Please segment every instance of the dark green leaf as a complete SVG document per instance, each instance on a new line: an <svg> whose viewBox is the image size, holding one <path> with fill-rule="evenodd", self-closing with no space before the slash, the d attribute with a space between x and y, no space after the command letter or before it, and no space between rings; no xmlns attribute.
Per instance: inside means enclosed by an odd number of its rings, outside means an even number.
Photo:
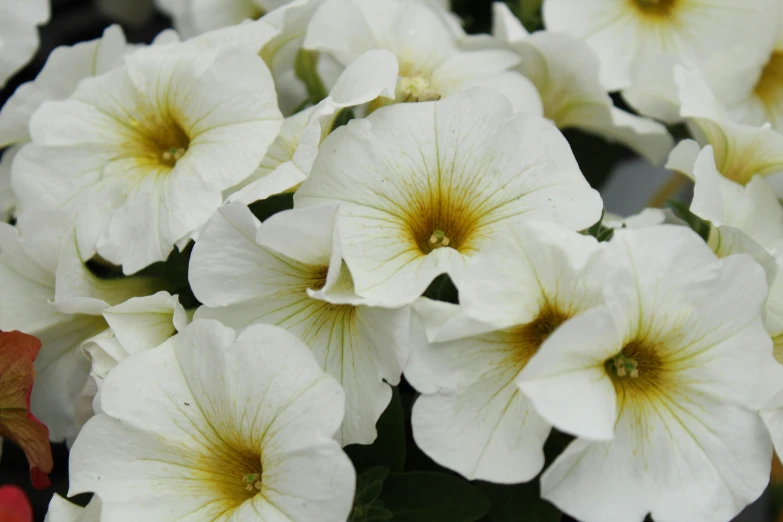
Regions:
<svg viewBox="0 0 783 522"><path fill-rule="evenodd" d="M345 449L358 472L362 472L374 466L386 466L393 471L402 471L404 466L406 450L404 414L398 389L394 386L391 402L375 426L379 436L372 445L349 445Z"/></svg>
<svg viewBox="0 0 783 522"><path fill-rule="evenodd" d="M304 83L308 93L310 102L314 105L328 96L328 92L319 75L317 69L317 65L319 57L318 51L300 49L297 55L294 66L296 76Z"/></svg>
<svg viewBox="0 0 783 522"><path fill-rule="evenodd" d="M708 242L710 231L712 227L710 222L701 218L690 211L690 209L685 204L671 200L668 202L676 216L684 221L697 233L702 237L705 242Z"/></svg>
<svg viewBox="0 0 783 522"><path fill-rule="evenodd" d="M491 501L491 507L487 517L493 522L557 522L561 520L561 514L559 510L548 502L540 498L539 487L539 482L536 480L528 483L516 485L501 485L482 482L476 483L476 487Z"/></svg>
<svg viewBox="0 0 783 522"><path fill-rule="evenodd" d="M366 518L367 522L376 521L387 521L394 520L394 516L392 512L387 509L383 507L377 506L370 506L368 513Z"/></svg>
<svg viewBox="0 0 783 522"><path fill-rule="evenodd" d="M377 499L383 486L385 480L388 476L390 472L389 468L384 466L379 466L369 469L357 477L357 489L355 499L355 504L362 505L370 505Z"/></svg>
<svg viewBox="0 0 783 522"><path fill-rule="evenodd" d="M423 295L429 299L458 304L459 302L459 297L457 288L447 274L442 274L433 281Z"/></svg>
<svg viewBox="0 0 783 522"><path fill-rule="evenodd" d="M386 508L393 512L395 522L476 522L489 511L490 505L486 497L482 494L467 481L445 473L431 472L409 472L407 473L392 473L387 479L380 498Z"/></svg>
<svg viewBox="0 0 783 522"><path fill-rule="evenodd" d="M340 127L347 124L351 120L355 118L355 115L352 109L347 108L339 111L336 115L333 121L332 125L331 132Z"/></svg>
<svg viewBox="0 0 783 522"><path fill-rule="evenodd" d="M251 211L259 220L264 221L276 213L293 208L293 193L285 193L272 196L264 200L257 201L249 205Z"/></svg>

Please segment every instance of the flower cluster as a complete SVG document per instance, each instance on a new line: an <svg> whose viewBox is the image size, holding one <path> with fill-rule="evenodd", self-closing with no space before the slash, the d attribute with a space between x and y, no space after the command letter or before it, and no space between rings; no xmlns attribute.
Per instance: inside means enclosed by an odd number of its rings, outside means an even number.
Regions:
<svg viewBox="0 0 783 522"><path fill-rule="evenodd" d="M429 506L420 520L508 521L495 511L493 492L535 480L534 502L585 522L728 521L760 496L768 484L774 445L783 450L783 198L783 0L544 0L541 12L546 29L527 32L537 22L522 2L492 4L492 34L469 34L445 1L428 0L156 0L175 24L148 45L130 44L116 25L96 40L54 50L36 79L19 87L0 110L0 182L0 289L0 330L21 330L42 340L29 408L56 440L70 444L69 494L94 493L86 509L55 496L48 521L330 522L392 520L402 497L432 478L404 456L391 458L392 415L409 422L416 451L441 473L438 485L472 504L452 515L448 505ZM616 143L693 181L693 200L623 219L606 214L601 196L588 182L563 132L571 128ZM49 11L44 0L0 2L0 84L29 60Z"/></svg>

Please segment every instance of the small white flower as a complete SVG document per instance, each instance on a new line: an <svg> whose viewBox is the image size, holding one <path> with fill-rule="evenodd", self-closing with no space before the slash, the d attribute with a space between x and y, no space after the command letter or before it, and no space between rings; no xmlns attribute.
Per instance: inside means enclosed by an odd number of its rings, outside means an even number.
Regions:
<svg viewBox="0 0 783 522"><path fill-rule="evenodd" d="M121 363L106 379L100 399L102 412L87 423L71 449L70 493L95 492L103 502L101 520L108 522L148 520L226 520L292 522L315 520L327 522L344 522L351 511L356 476L350 461L332 437L342 421L344 395L337 382L321 370L304 344L282 329L264 325L252 326L239 335L213 320L192 322L183 332L157 348L141 352Z"/></svg>
<svg viewBox="0 0 783 522"><path fill-rule="evenodd" d="M330 134L322 145L310 176L295 194L295 205L341 204L339 225L346 260L359 295L391 307L414 302L440 273L451 273L491 240L502 239L507 223L530 219L555 222L573 230L586 228L600 219L602 205L599 194L591 189L582 175L565 139L551 123L538 116L520 113L514 117L508 100L489 89L476 89L435 102L393 105L377 111L364 120L356 120Z"/></svg>
<svg viewBox="0 0 783 522"><path fill-rule="evenodd" d="M177 296L171 296L168 292L162 291L153 295L132 298L118 305L107 308L101 313L109 328L100 334L84 342L80 350L85 354L91 365L90 377L84 387L77 401L75 417L78 430L96 413L95 407L99 405L98 396L107 375L120 363L133 354L156 347L178 332L183 330L188 323L189 319Z"/></svg>
<svg viewBox="0 0 783 522"><path fill-rule="evenodd" d="M90 365L79 349L84 341L105 330L108 326L101 313L110 306L119 304L134 296L147 295L157 290L158 282L141 277L113 280L99 280L84 265L84 259L78 251L68 216L61 213L25 213L20 216L16 228L4 223L0 224L0 283L6 297L0 304L0 329L25 331L42 339L42 348L35 362L37 376L31 399L31 411L49 427L52 440L58 441L75 436L74 406L87 378Z"/></svg>
<svg viewBox="0 0 783 522"><path fill-rule="evenodd" d="M409 309L390 310L372 307L353 293L350 273L343 265L335 228L337 207L330 206L288 211L276 215L261 224L243 204L233 204L220 209L210 221L197 242L191 257L189 278L195 295L205 306L196 311L196 318L211 317L238 329L259 323L278 325L297 335L312 351L321 367L341 383L346 393L346 416L337 436L343 444L372 443L377 436L375 425L391 399L391 385L399 383L409 344Z"/></svg>
<svg viewBox="0 0 783 522"><path fill-rule="evenodd" d="M617 230L611 242L588 261L583 277L603 287L605 304L572 318L553 333L522 372L520 385L539 413L558 429L578 436L541 477L541 495L575 518L588 522L620 522L643 519L648 513L659 522L729 520L762 494L768 482L773 447L758 412L780 388L781 369L772 356L772 344L760 318L767 288L763 270L747 256L732 256L720 261L695 233L684 227L663 225L633 230Z"/></svg>
<svg viewBox="0 0 783 522"><path fill-rule="evenodd" d="M88 77L99 75L121 66L125 54L132 49L127 43L121 28L115 25L105 30L102 38L69 46L57 47L49 56L43 68L35 80L19 86L0 110L0 147L31 140L28 128L33 113L46 101L66 99L73 94L81 80Z"/></svg>
<svg viewBox="0 0 783 522"><path fill-rule="evenodd" d="M769 19L775 17L774 1L768 0L745 0L741 2L717 0L548 0L543 4L543 15L547 29L584 39L600 57L602 67L601 78L606 89L612 91L628 87L633 68L641 68L661 54L673 55L677 58L702 62L715 53L728 50L740 43L760 42L763 48L775 29Z"/></svg>
<svg viewBox="0 0 783 522"><path fill-rule="evenodd" d="M457 39L447 19L437 7L410 0L326 0L316 12L309 26L304 47L327 52L345 67L366 51L374 49L386 49L397 57L399 64L399 79L396 91L396 102L433 101L478 86L490 87L506 95L511 101L515 111L541 113L541 103L534 87L523 76L509 70L519 62L519 57L507 50L462 51L458 48Z"/></svg>
<svg viewBox="0 0 783 522"><path fill-rule="evenodd" d="M522 58L516 69L532 81L542 99L544 116L553 121L560 129L577 128L623 144L633 149L655 164L663 163L674 145L673 140L664 126L647 118L641 118L615 107L599 79L600 63L594 51L581 40L567 35L548 31L539 31L529 36L518 20L504 3L494 3L494 36L508 48L516 52Z"/></svg>
<svg viewBox="0 0 783 522"><path fill-rule="evenodd" d="M180 34L187 38L205 33L213 30L236 25L246 20L256 20L273 10L294 2L294 0L156 0L159 8L174 19L174 26Z"/></svg>
<svg viewBox="0 0 783 522"><path fill-rule="evenodd" d="M21 211L33 208L66 210L75 215L79 249L89 258L95 251L130 274L167 257L176 242L202 226L222 201L221 191L238 183L254 171L279 130L281 118L270 73L256 54L237 47L175 51L163 45L161 50L151 48L127 57L125 67L83 81L69 100L44 103L33 116L30 127L33 142L20 151L13 164L12 181Z"/></svg>
<svg viewBox="0 0 783 522"><path fill-rule="evenodd" d="M460 278L460 307L424 299L413 305L426 322L429 342L412 351L405 372L406 378L422 395L415 403L412 416L413 435L418 446L435 461L470 478L502 483L515 483L532 480L544 466L543 445L552 427L534 409L517 385L519 374L551 333L571 317L594 305L595 294L578 275L587 258L599 247L595 239L549 224L531 222L509 229L503 237L472 258Z"/></svg>
<svg viewBox="0 0 783 522"><path fill-rule="evenodd" d="M43 25L49 21L50 15L49 0L26 0L22 1L8 1L0 4L0 89L4 86L7 80L31 60L38 48L39 44L38 26Z"/></svg>
<svg viewBox="0 0 783 522"><path fill-rule="evenodd" d="M256 172L237 186L226 191L230 194L226 202L240 202L248 204L282 192L292 192L308 177L321 143L332 130L336 118L341 111L362 105L381 97L393 100L397 77L397 62L392 54L384 50L373 50L366 53L351 63L343 72L327 98L314 107L302 111L285 119L280 132Z"/></svg>
<svg viewBox="0 0 783 522"><path fill-rule="evenodd" d="M699 70L676 66L674 74L678 92L681 116L685 119L697 140L682 140L672 152L666 167L694 178L693 171L702 146L711 145L716 169L725 177L743 185L758 175L766 177L778 194L783 194L783 141L783 136L767 126L757 127L735 122L707 85Z"/></svg>
<svg viewBox="0 0 783 522"><path fill-rule="evenodd" d="M81 507L68 501L56 493L50 502L44 522L100 522L101 506L100 499L94 495L89 504L85 507Z"/></svg>

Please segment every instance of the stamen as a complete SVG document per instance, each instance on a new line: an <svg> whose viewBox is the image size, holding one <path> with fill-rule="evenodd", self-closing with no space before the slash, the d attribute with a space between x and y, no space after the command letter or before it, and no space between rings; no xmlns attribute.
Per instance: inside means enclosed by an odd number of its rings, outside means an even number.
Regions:
<svg viewBox="0 0 783 522"><path fill-rule="evenodd" d="M608 367L616 376L621 378L629 376L629 377L634 379L639 377L638 362L622 353L621 353L616 356L607 362Z"/></svg>
<svg viewBox="0 0 783 522"><path fill-rule="evenodd" d="M245 488L248 492L252 492L254 490L261 491L262 487L261 477L260 474L248 474L243 477L243 483L246 485Z"/></svg>
<svg viewBox="0 0 783 522"><path fill-rule="evenodd" d="M440 230L435 230L431 236L430 235L429 242L432 244L433 248L445 247L449 245L450 239L446 236L444 231Z"/></svg>

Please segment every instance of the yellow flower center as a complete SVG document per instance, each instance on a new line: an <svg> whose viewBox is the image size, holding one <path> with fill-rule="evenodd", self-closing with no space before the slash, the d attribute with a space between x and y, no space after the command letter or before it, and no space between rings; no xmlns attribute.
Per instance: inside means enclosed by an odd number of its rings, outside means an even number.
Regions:
<svg viewBox="0 0 783 522"><path fill-rule="evenodd" d="M169 168L173 168L176 164L187 152L190 145L191 139L179 123L178 118L171 114L164 114L152 113L128 120L132 131L128 144L129 154L145 165Z"/></svg>
<svg viewBox="0 0 783 522"><path fill-rule="evenodd" d="M681 0L630 0L632 6L637 9L640 13L646 17L658 20L665 20L671 18Z"/></svg>
<svg viewBox="0 0 783 522"><path fill-rule="evenodd" d="M783 98L783 51L776 51L771 56L768 62L764 68L754 90L755 94L767 105L774 105Z"/></svg>
<svg viewBox="0 0 783 522"><path fill-rule="evenodd" d="M667 395L666 388L672 385L671 379L672 374L667 367L666 359L662 350L663 345L645 340L632 340L617 354L604 362L605 370L613 382L618 400L618 411L622 414L625 410L637 412L640 416L651 402L656 402Z"/></svg>
<svg viewBox="0 0 783 522"><path fill-rule="evenodd" d="M549 336L561 325L570 318L571 314L565 312L558 308L547 303L542 308L536 318L529 323L515 327L509 330L510 340L514 348L512 358L515 364L519 369L523 368L527 363L537 352Z"/></svg>

